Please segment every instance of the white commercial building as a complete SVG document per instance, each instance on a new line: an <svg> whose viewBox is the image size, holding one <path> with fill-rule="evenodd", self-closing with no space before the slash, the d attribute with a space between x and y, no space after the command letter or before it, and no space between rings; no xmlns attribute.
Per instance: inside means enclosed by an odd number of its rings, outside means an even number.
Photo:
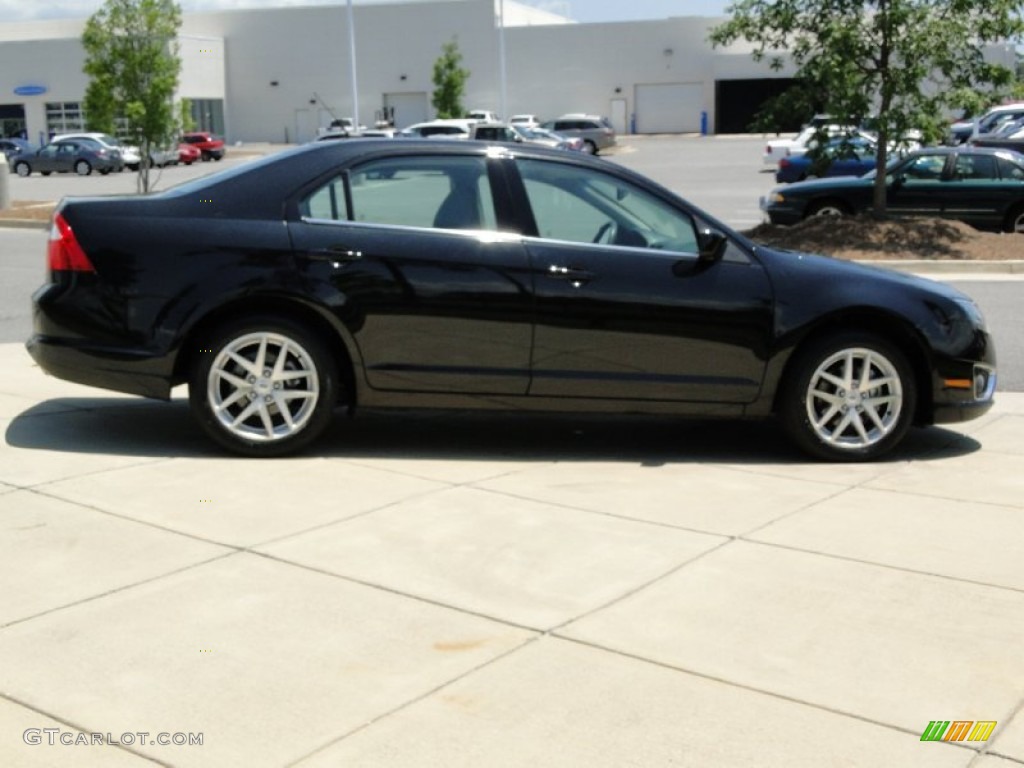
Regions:
<svg viewBox="0 0 1024 768"><path fill-rule="evenodd" d="M465 93L465 107L501 111L503 93L505 114L533 113L549 119L570 111L607 115L620 132L743 132L759 102L790 84L791 71L776 72L751 58L749 48L713 49L706 39L719 18L678 17L655 21L583 24L507 0L423 0L354 5L359 122L368 125L391 117L398 128L435 116L431 103L433 66L444 44L455 39L470 75ZM306 142L334 117L353 115L349 9L344 1L333 5L184 14L179 43L183 65L178 95L191 100L198 127L224 134L228 141ZM84 127L80 106L88 82L81 69L85 54L80 42L85 19L0 24L0 134L11 135L23 129L33 141L59 131ZM1006 49L1006 64L1014 63L1014 51Z"/></svg>

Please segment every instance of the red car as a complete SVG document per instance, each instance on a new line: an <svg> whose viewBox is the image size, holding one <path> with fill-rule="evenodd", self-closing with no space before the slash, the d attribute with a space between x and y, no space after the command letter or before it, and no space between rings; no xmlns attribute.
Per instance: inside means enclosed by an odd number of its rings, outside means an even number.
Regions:
<svg viewBox="0 0 1024 768"><path fill-rule="evenodd" d="M226 152L223 140L215 136L211 133L202 131L183 133L182 142L193 145L201 151L201 158L204 162L212 159L218 161L223 158Z"/></svg>
<svg viewBox="0 0 1024 768"><path fill-rule="evenodd" d="M200 148L192 144L181 142L178 146L178 159L181 164L190 165L194 162L199 161L202 156L202 152Z"/></svg>

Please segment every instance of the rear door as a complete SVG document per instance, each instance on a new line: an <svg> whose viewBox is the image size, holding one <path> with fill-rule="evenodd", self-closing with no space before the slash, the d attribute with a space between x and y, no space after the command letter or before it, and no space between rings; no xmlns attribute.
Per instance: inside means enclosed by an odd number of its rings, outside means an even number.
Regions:
<svg viewBox="0 0 1024 768"><path fill-rule="evenodd" d="M301 272L350 330L361 355L367 385L377 390L525 395L528 386L532 324L532 277L520 237L501 234L486 156L430 154L368 160L323 180L305 193L300 202L301 220L289 224Z"/></svg>
<svg viewBox="0 0 1024 768"><path fill-rule="evenodd" d="M1010 206L1024 199L1024 181L1013 179L1013 164L990 154L964 152L957 154L942 189L943 203L943 213L946 217L957 219L982 227L1001 227ZM1003 179L1000 168L1006 166L1008 178Z"/></svg>

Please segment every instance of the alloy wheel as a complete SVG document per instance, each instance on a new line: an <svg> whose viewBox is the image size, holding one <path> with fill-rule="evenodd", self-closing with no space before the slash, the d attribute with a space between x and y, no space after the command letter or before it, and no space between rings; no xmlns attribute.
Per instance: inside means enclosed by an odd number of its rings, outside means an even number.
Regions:
<svg viewBox="0 0 1024 768"><path fill-rule="evenodd" d="M256 332L235 338L220 350L210 367L207 377L207 400L212 413L223 429L233 436L247 441L268 442L284 440L303 430L313 415L321 394L317 369L313 356L300 344L282 334L270 332Z"/></svg>
<svg viewBox="0 0 1024 768"><path fill-rule="evenodd" d="M821 362L810 378L806 395L806 410L810 425L818 437L824 444L840 450L864 450L881 442L898 426L904 403L902 379L894 363L878 351L860 347L839 350Z"/></svg>

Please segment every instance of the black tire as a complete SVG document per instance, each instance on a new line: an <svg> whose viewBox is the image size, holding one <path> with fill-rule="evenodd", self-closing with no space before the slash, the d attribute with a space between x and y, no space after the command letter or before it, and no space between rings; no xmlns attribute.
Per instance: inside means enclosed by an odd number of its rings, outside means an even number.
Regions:
<svg viewBox="0 0 1024 768"><path fill-rule="evenodd" d="M819 216L841 216L850 215L852 212L848 205L839 200L829 199L813 201L807 208L805 212L805 218L809 218Z"/></svg>
<svg viewBox="0 0 1024 768"><path fill-rule="evenodd" d="M14 165L15 172L18 176L22 177L26 177L30 176L32 172L31 168L28 163L23 162L19 162Z"/></svg>
<svg viewBox="0 0 1024 768"><path fill-rule="evenodd" d="M1007 217L1004 227L1006 232L1013 233L1024 234L1024 205L1020 205L1011 210Z"/></svg>
<svg viewBox="0 0 1024 768"><path fill-rule="evenodd" d="M584 140L583 143L582 150L585 154L598 155L598 149L596 145L593 141L589 140Z"/></svg>
<svg viewBox="0 0 1024 768"><path fill-rule="evenodd" d="M92 174L92 165L87 161L81 159L75 162L74 167L75 173L80 176L86 176Z"/></svg>
<svg viewBox="0 0 1024 768"><path fill-rule="evenodd" d="M810 341L806 347L798 350L781 384L777 400L778 414L785 429L800 448L815 457L833 461L869 461L879 458L898 444L906 434L913 421L917 400L916 382L906 355L898 348L884 339L866 332L848 331ZM868 369L870 387L864 387L862 377L866 365Z"/></svg>
<svg viewBox="0 0 1024 768"><path fill-rule="evenodd" d="M199 346L212 351L198 353L189 376L189 397L192 413L204 431L216 442L232 452L251 457L274 457L296 452L316 439L330 424L337 399L339 378L335 362L319 338L299 324L288 319L274 316L251 316L224 325L199 342ZM259 370L250 370L237 361L243 358L256 365L263 349L264 360ZM305 371L303 375L288 377L289 371ZM283 356L284 361L278 370L278 358Z"/></svg>

